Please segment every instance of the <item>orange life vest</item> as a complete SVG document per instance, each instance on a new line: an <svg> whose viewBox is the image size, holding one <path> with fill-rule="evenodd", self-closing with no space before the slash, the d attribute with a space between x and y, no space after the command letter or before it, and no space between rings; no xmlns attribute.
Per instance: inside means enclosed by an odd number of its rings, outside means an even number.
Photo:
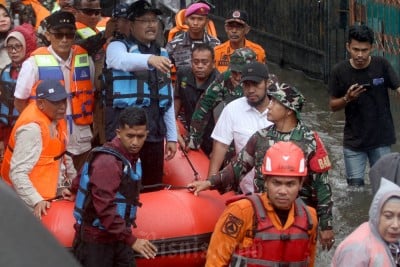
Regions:
<svg viewBox="0 0 400 267"><path fill-rule="evenodd" d="M57 131L58 133L56 137L52 137L50 133L49 127L51 123L50 119L41 111L37 107L36 103L31 102L23 111L17 120L15 125L11 133L8 145L5 152L3 162L1 168L1 174L3 178L7 183L11 184L11 180L9 176L11 159L13 154L13 150L15 146L15 141L16 131L22 126L32 122L36 123L40 126L42 142L42 150L38 161L29 174L30 180L37 191L44 199L50 199L56 197L57 184L60 171L60 160L66 149L67 135L66 121L63 119L58 121L57 126Z"/></svg>
<svg viewBox="0 0 400 267"><path fill-rule="evenodd" d="M175 18L176 26L170 29L167 40L168 42L172 40L179 32L186 31L190 28L185 23L185 13L186 9L182 9L178 11L178 12L175 16ZM216 29L214 23L210 18L207 25L206 26L206 32L210 35L216 38L218 37Z"/></svg>
<svg viewBox="0 0 400 267"><path fill-rule="evenodd" d="M38 0L24 0L21 2L25 5L31 5L34 12L36 16L36 24L32 26L34 26L36 31L37 31L42 21L43 20L50 15L50 11L45 8Z"/></svg>
<svg viewBox="0 0 400 267"><path fill-rule="evenodd" d="M311 217L304 202L299 198L296 199L295 206L295 220L293 225L289 228L285 230L280 230L276 229L266 213L262 201L258 195L250 195L242 197L249 199L252 203L255 213L257 226L253 234L254 237L252 246L245 248L237 248L232 257L231 266L245 266L249 267L264 266L277 266L300 267L307 267L309 262L309 256L310 238L308 231L313 228Z"/></svg>
<svg viewBox="0 0 400 267"><path fill-rule="evenodd" d="M110 17L102 17L100 21L97 23L96 28L99 31L105 31L107 23L110 19Z"/></svg>
<svg viewBox="0 0 400 267"><path fill-rule="evenodd" d="M70 76L69 98L71 102L71 117L77 125L88 125L93 122L94 90L90 75L91 75L90 70L89 57L86 50L79 46L74 45L72 48L73 53L72 58ZM38 66L39 76L39 81L36 83L31 92L31 98L35 99L36 93L36 88L40 81L48 79L58 80L65 85L63 73L58 62L54 56L50 53L46 47L40 47L32 53Z"/></svg>

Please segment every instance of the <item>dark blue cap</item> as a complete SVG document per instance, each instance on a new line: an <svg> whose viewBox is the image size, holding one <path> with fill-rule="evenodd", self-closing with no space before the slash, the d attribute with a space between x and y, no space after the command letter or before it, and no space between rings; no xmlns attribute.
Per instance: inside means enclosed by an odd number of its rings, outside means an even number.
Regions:
<svg viewBox="0 0 400 267"><path fill-rule="evenodd" d="M127 18L128 16L128 14L129 4L125 3L121 3L116 6L115 10L113 10L112 17L117 18Z"/></svg>
<svg viewBox="0 0 400 267"><path fill-rule="evenodd" d="M44 99L55 102L58 101L65 99L69 96L68 95L66 91L64 86L57 80L43 80L38 86L36 90L36 95L38 99Z"/></svg>

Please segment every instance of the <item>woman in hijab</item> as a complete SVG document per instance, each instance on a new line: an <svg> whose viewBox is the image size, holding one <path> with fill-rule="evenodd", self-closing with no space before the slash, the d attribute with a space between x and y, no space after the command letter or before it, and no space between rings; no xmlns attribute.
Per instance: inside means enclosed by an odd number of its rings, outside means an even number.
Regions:
<svg viewBox="0 0 400 267"><path fill-rule="evenodd" d="M12 27L12 21L11 16L9 11L4 5L0 4L0 70L2 70L6 65L10 63L10 59L8 56L7 51L5 47L5 40L8 34Z"/></svg>
<svg viewBox="0 0 400 267"><path fill-rule="evenodd" d="M23 61L29 57L32 52L36 49L36 35L33 26L29 24L24 24L11 30L5 39L5 48L8 52L8 56L12 62L4 67L0 74L0 153L1 158L3 151L3 149L7 146L9 135L19 113L14 108L14 96L15 84Z"/></svg>
<svg viewBox="0 0 400 267"><path fill-rule="evenodd" d="M396 267L400 266L400 248L399 244L400 238L400 187L382 177L379 189L373 199L369 212L369 221L364 223L354 231L340 244L335 252L332 262L332 267L340 267L344 266L359 267L375 266Z"/></svg>

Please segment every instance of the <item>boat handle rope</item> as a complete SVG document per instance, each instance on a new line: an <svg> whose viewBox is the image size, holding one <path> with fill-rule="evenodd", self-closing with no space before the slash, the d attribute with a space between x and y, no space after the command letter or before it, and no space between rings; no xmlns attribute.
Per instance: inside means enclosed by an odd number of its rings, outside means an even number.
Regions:
<svg viewBox="0 0 400 267"><path fill-rule="evenodd" d="M159 184L147 185L142 187L143 189L160 188L160 187L165 189L166 190L175 190L186 189L190 191L194 190L194 187L192 186L176 186L169 184L157 183Z"/></svg>

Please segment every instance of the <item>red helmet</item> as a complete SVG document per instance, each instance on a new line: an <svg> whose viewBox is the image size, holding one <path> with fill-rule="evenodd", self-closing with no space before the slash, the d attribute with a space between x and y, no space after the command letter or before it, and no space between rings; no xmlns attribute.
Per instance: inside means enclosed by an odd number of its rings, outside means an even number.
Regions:
<svg viewBox="0 0 400 267"><path fill-rule="evenodd" d="M280 141L271 146L267 151L264 158L262 166L262 174L272 176L297 176L302 177L307 175L307 171L306 162L302 149L295 144L291 142L286 142Z"/></svg>

